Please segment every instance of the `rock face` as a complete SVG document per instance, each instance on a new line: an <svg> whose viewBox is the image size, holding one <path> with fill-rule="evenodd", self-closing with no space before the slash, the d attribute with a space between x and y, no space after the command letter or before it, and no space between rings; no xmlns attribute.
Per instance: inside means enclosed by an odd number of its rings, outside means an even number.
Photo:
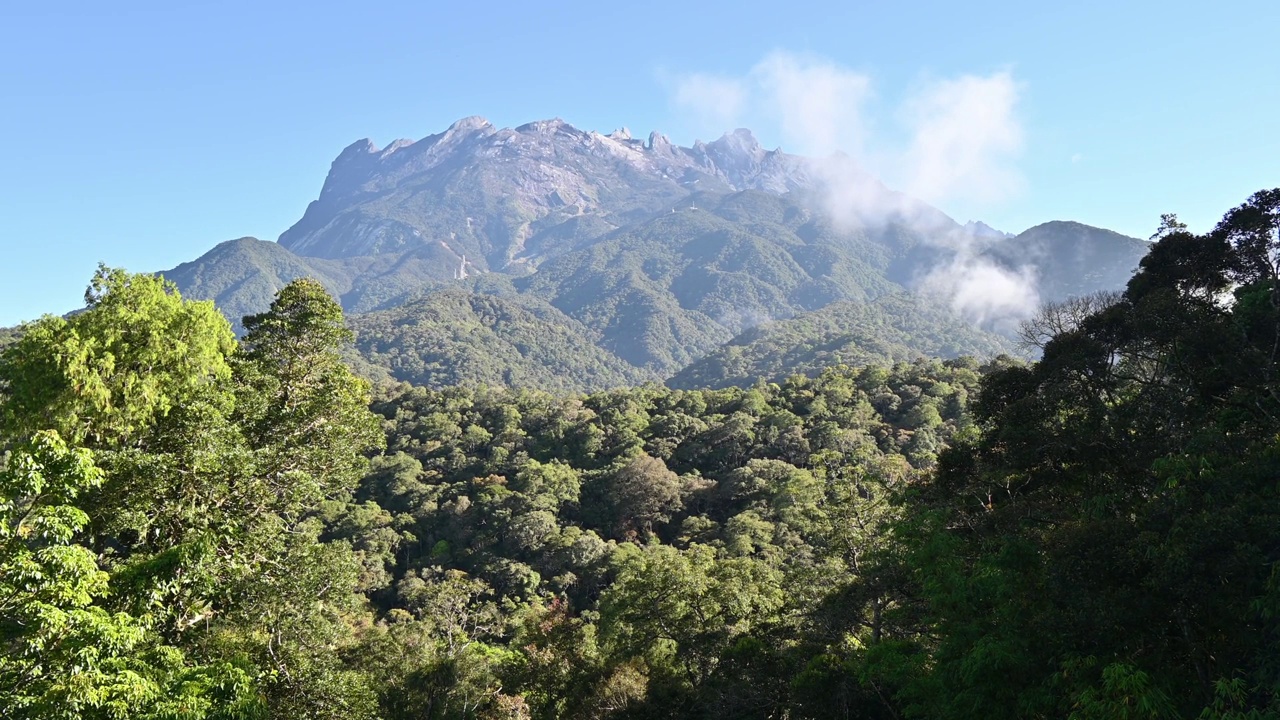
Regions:
<svg viewBox="0 0 1280 720"><path fill-rule="evenodd" d="M462 118L442 133L416 141L398 140L382 150L366 139L350 145L334 161L319 198L310 204L301 220L280 236L279 243L296 254L331 259L428 249L439 259L439 279L450 279L464 256L475 271L519 270L555 253L566 223L587 216L615 227L635 217L674 206L695 191L721 192L754 189L780 193L813 187L810 160L763 149L747 129L736 130L713 142L683 149L654 131L645 142L634 138L626 128L607 135L580 130L559 119L532 122L513 129L499 129L481 117Z"/></svg>
<svg viewBox="0 0 1280 720"><path fill-rule="evenodd" d="M1014 234L1001 231L994 228L981 221L967 221L963 227L964 231L976 238L997 239L1002 239L1015 237Z"/></svg>

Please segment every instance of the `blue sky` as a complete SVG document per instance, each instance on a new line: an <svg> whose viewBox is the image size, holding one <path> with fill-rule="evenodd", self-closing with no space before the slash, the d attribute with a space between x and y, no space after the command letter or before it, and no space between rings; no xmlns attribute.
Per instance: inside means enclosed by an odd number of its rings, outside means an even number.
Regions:
<svg viewBox="0 0 1280 720"><path fill-rule="evenodd" d="M268 2L79 2L11 0L0 7L0 153L0 326L74 308L97 261L136 270L161 270L195 257L222 240L248 235L273 239L300 216L339 150L357 139L420 138L475 113L504 126L557 115L584 129L662 130L682 144L715 134L709 122L756 119L749 109L717 119L685 101L690 77L751 89L772 57L866 81L854 119L867 130L861 149L874 169L892 177L908 146L921 98L962 78L1003 79L1007 104L996 133L1017 131L1017 145L996 148L995 168L1012 183L984 197L942 192L931 199L960 222L975 217L1012 232L1051 219L1071 219L1146 237L1162 212L1176 212L1195 229L1204 229L1255 190L1280 185L1280 3L1269 1L1175 2L878 2L594 3ZM757 133L765 146L799 150L805 139L761 114Z"/></svg>

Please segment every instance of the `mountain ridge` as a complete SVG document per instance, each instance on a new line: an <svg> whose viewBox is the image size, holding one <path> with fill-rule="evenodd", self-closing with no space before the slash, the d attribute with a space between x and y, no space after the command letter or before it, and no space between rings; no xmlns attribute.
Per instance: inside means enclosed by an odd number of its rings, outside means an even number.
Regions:
<svg viewBox="0 0 1280 720"><path fill-rule="evenodd" d="M717 353L756 327L773 327L765 339L733 352L760 377L817 370L814 358L899 359L915 354L1007 351L1012 346L981 328L957 322L967 310L945 294L928 295L937 279L978 266L1007 280L1028 283L1034 297L1045 301L1123 285L1147 247L1143 241L1069 221L1043 223L1014 236L973 220L963 226L936 208L886 187L844 158L815 159L764 149L747 128L682 148L655 131L642 141L623 129L606 134L581 130L558 118L502 129L475 115L419 140L396 140L381 148L368 138L346 146L332 163L318 197L276 243L241 238L164 273L192 297L214 300L231 319L264 309L274 291L296 277L315 276L335 295L363 333L365 352L398 364L401 378L429 385L523 377L544 388L593 390L617 382L695 376L712 385L729 381L709 375ZM504 358L511 372L462 368L469 352ZM502 317L504 321L481 333L453 333L447 323ZM808 351L819 339L802 335L816 331L841 349L817 355ZM371 331L421 353L417 361L371 336ZM556 345L545 353L527 352L530 337ZM549 368L583 377L559 380ZM859 193L846 208L833 199ZM737 370L733 382L753 380ZM977 285L977 303L988 289Z"/></svg>

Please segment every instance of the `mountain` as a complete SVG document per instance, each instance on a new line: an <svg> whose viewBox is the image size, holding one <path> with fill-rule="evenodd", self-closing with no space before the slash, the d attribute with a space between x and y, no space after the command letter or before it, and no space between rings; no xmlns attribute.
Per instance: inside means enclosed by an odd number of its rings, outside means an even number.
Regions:
<svg viewBox="0 0 1280 720"><path fill-rule="evenodd" d="M602 345L630 363L666 374L673 373L743 330L762 321L822 307L835 300L867 300L895 289L876 268L873 248L856 234L834 235L823 231L810 214L784 198L756 190L717 196L701 193L695 197L698 208L663 214L606 235L590 245L545 262L537 272L514 281L518 288L539 296L590 327L602 328Z"/></svg>
<svg viewBox="0 0 1280 720"><path fill-rule="evenodd" d="M1038 289L1042 298L1056 301L1102 289L1122 289L1149 248L1149 242L1075 222L1055 221L1035 226L1013 237L997 242L986 252L1007 267L1034 267L1036 271Z"/></svg>
<svg viewBox="0 0 1280 720"><path fill-rule="evenodd" d="M617 227L685 199L693 189L713 192L755 189L783 192L813 185L807 163L801 158L763 150L748 130L739 130L711 143L681 149L656 132L643 142L622 131L607 135L579 130L559 119L529 123L513 129L498 129L481 117L460 119L444 132L415 141L397 140L382 150L366 139L349 146L335 160L318 199L310 204L302 218L279 238L280 244L298 254L331 258L415 251L436 261L436 278L451 279L456 271L510 271L536 262L575 234L575 227L559 227L585 215Z"/></svg>
<svg viewBox="0 0 1280 720"><path fill-rule="evenodd" d="M1014 237L973 221L963 227L937 209L881 185L846 158L811 159L763 148L750 131L741 128L711 142L678 147L656 132L639 141L624 129L604 136L552 119L504 129L474 116L418 141L398 140L381 149L366 139L347 147L334 161L318 197L275 244L246 238L221 244L202 257L165 273L189 296L213 299L233 321L266 307L274 291L296 277L315 276L343 302L365 360L401 379L436 386L463 381L588 390L660 378L716 385L772 377L843 358L898 359L921 354L995 353L1008 349L1007 342L954 316L948 296L910 294L976 260L1037 285L1029 296L1048 300L1122 285L1145 250L1145 242L1075 223L1047 223Z"/></svg>
<svg viewBox="0 0 1280 720"><path fill-rule="evenodd" d="M990 238L1001 239L1014 237L1014 234L998 230L980 221L967 221L963 227L965 232L977 238Z"/></svg>
<svg viewBox="0 0 1280 720"><path fill-rule="evenodd" d="M21 332L20 328L14 327L8 328L0 328L0 353L21 338Z"/></svg>
<svg viewBox="0 0 1280 720"><path fill-rule="evenodd" d="M276 292L289 282L300 277L314 277L336 296L341 296L352 288L352 275L344 265L323 259L299 257L276 243L245 237L219 244L197 260L183 264L163 273L166 278L176 283L186 296L214 301L221 311L239 328L239 320L246 315L260 312L270 304Z"/></svg>

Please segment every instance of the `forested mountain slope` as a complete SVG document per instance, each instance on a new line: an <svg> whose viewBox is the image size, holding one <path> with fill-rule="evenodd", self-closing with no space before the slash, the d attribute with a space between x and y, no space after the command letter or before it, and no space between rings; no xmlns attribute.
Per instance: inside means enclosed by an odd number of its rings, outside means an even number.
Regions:
<svg viewBox="0 0 1280 720"><path fill-rule="evenodd" d="M369 364L387 369L393 378L422 386L440 388L455 385L493 385L566 391L632 385L660 378L628 364L591 343L593 332L546 303L525 296L480 294L452 289L439 291L392 309L352 316L349 325L355 333L355 348Z"/></svg>
<svg viewBox="0 0 1280 720"><path fill-rule="evenodd" d="M1008 267L1031 266L1037 268L1038 290L1043 300L1054 301L1086 295L1097 290L1118 289L1124 287L1137 268L1137 260L1143 257L1150 246L1148 242L1074 222L1054 221L1035 226L1014 237L995 242L984 252Z"/></svg>
<svg viewBox="0 0 1280 720"><path fill-rule="evenodd" d="M685 389L748 386L760 380L779 382L793 374L817 375L825 368L840 365L862 365L915 359L922 355L936 357L994 357L1001 354L1017 354L1017 348L1000 336L983 332L916 295L900 292L863 303L847 301L833 303L821 309L750 328L668 379L668 386Z"/></svg>

